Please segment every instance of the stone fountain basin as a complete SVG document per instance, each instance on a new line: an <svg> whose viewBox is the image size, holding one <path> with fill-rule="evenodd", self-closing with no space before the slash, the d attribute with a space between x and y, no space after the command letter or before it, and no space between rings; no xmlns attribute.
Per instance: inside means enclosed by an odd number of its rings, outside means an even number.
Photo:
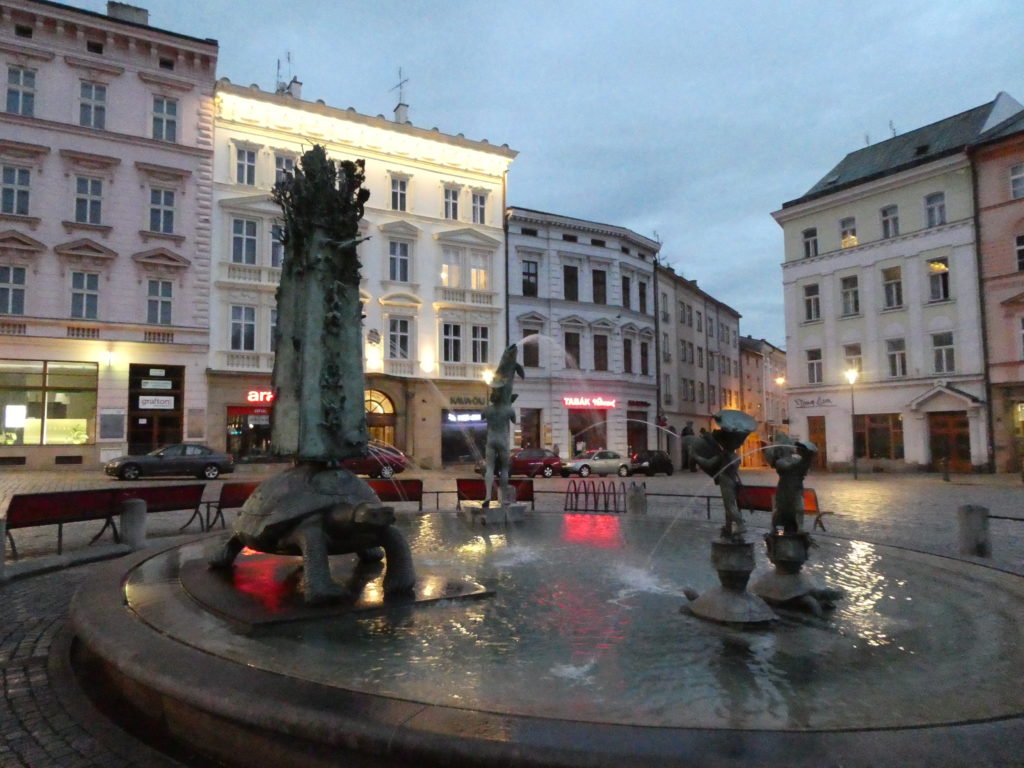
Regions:
<svg viewBox="0 0 1024 768"><path fill-rule="evenodd" d="M421 574L448 582L472 579L497 592L493 597L416 606L401 605L253 628L235 624L201 607L181 585L181 573L218 545L220 535L113 563L76 597L72 611L79 658L101 672L133 704L180 739L236 763L251 762L252 744L275 753L280 765L310 765L311 756L358 753L380 765L415 759L418 764L593 765L890 764L894 758L931 765L1007 764L1017 759L1024 694L1018 682L1024 652L1019 621L1024 614L1024 580L999 571L954 560L819 535L806 570L812 578L848 591L838 611L823 619L787 613L769 629L751 631L710 624L679 612L686 585L703 591L718 582L708 560L715 526L696 521L595 515L535 515L519 526L483 530L446 513L402 517ZM280 595L281 583L267 583L267 600ZM770 568L758 545L758 570Z"/></svg>

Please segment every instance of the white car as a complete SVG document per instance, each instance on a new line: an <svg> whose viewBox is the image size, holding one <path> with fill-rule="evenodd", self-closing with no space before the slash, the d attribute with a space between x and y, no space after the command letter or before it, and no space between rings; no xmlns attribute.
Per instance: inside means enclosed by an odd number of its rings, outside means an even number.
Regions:
<svg viewBox="0 0 1024 768"><path fill-rule="evenodd" d="M628 458L614 451L601 449L597 449L584 452L571 460L563 462L561 473L563 477L567 477L571 474L576 474L584 478L592 474L597 474L603 477L610 474L616 474L621 477L627 477L630 473Z"/></svg>

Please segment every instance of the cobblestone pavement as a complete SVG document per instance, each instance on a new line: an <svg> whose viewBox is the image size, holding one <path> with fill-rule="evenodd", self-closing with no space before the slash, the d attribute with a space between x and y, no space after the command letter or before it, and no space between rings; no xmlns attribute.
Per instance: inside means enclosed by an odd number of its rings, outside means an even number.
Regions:
<svg viewBox="0 0 1024 768"><path fill-rule="evenodd" d="M75 684L50 657L67 652L66 620L70 599L78 583L89 577L90 566L83 565L10 580L0 585L0 677L0 768L62 768L139 766L149 768L170 768L181 765L132 739L95 712ZM829 535L905 547L958 558L956 507L969 503L987 506L993 515L1016 517L1021 521L992 520L993 555L990 559L964 558L1024 575L1024 487L1019 476L955 476L945 483L938 475L868 475L854 481L849 475L814 475L806 484L816 489L821 507L836 513L825 518ZM680 495L715 495L717 489L703 474L677 473L671 477L627 479L646 483L651 514L704 518L706 501ZM98 472L74 471L21 472L0 473L0 510L13 493L100 487L115 483ZM54 554L57 534L52 526L14 532L25 562ZM567 479L536 480L539 510L560 511ZM189 513L165 513L151 516L148 533L153 539L175 536ZM89 552L88 542L99 523L68 525L64 544L69 551ZM452 489L452 477L470 474L462 468L445 472L416 472L430 491ZM775 484L775 473L743 471L746 484ZM274 468L247 466L228 480L257 479ZM440 507L451 508L454 495L441 495ZM207 498L216 497L219 483L209 483ZM766 514L751 521L755 529L767 522ZM424 507L434 509L435 501L430 495Z"/></svg>

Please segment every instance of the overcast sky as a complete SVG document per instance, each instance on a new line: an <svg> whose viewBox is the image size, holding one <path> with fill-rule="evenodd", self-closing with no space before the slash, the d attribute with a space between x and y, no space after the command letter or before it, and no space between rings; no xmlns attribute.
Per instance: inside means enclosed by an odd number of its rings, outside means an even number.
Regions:
<svg viewBox="0 0 1024 768"><path fill-rule="evenodd" d="M741 313L741 331L785 347L781 282L782 236L770 213L805 192L848 152L891 136L890 123L902 133L990 101L1002 89L1024 104L1024 4L1019 0L870 0L785 2L781 0L646 0L639 2L596 0L202 0L128 0L149 9L151 25L220 42L219 75L239 84L273 89L280 58L283 80L293 75L303 82L303 98L372 115L393 115L399 66L409 81L404 91L414 125L509 146L520 153L510 169L509 204L623 226L663 241L662 260ZM104 12L105 0L64 0L73 6Z"/></svg>

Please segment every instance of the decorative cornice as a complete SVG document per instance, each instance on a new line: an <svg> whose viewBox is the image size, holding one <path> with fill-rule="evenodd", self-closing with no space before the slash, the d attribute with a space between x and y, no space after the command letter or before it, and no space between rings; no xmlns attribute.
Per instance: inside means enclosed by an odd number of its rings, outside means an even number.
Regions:
<svg viewBox="0 0 1024 768"><path fill-rule="evenodd" d="M419 307L422 305L422 299L412 294L404 292L395 292L384 295L377 300L382 306Z"/></svg>
<svg viewBox="0 0 1024 768"><path fill-rule="evenodd" d="M29 45L13 43L12 41L2 41L0 44L0 53L45 61L51 61L55 56L53 51Z"/></svg>
<svg viewBox="0 0 1024 768"><path fill-rule="evenodd" d="M166 88L180 92L187 92L192 90L196 87L196 83L185 79L166 75L140 71L137 74L138 78L148 85L153 85Z"/></svg>
<svg viewBox="0 0 1024 768"><path fill-rule="evenodd" d="M163 247L156 248L132 254L131 258L137 264L143 267L160 268L175 270L183 270L191 267L191 262L186 258Z"/></svg>
<svg viewBox="0 0 1024 768"><path fill-rule="evenodd" d="M484 247L495 249L501 246L501 241L478 232L471 228L466 227L454 230L445 231L434 234L434 239L442 243L448 243L458 245Z"/></svg>
<svg viewBox="0 0 1024 768"><path fill-rule="evenodd" d="M65 55L64 60L67 65L71 67L89 70L90 74L96 78L96 73L103 74L114 77L119 76L125 72L124 67L114 65L107 62L103 62L87 59L85 59L70 55Z"/></svg>
<svg viewBox="0 0 1024 768"><path fill-rule="evenodd" d="M187 169L183 169L140 161L135 161L135 167L141 172L148 175L162 180L175 179L182 182L192 175L192 171Z"/></svg>
<svg viewBox="0 0 1024 768"><path fill-rule="evenodd" d="M0 232L0 255L9 255L13 254L34 256L45 251L47 247L42 243L16 230L13 229Z"/></svg>
<svg viewBox="0 0 1024 768"><path fill-rule="evenodd" d="M48 146L15 141L6 139L0 139L0 156L9 157L17 159L37 158L50 153L51 149Z"/></svg>
<svg viewBox="0 0 1024 768"><path fill-rule="evenodd" d="M121 163L121 158L117 157L83 152L71 149L60 149L59 156L70 164L77 167L93 170L109 170Z"/></svg>
<svg viewBox="0 0 1024 768"><path fill-rule="evenodd" d="M105 262L113 259L119 256L117 252L98 243L88 238L83 238L54 246L53 250L58 255L63 257L96 259Z"/></svg>

